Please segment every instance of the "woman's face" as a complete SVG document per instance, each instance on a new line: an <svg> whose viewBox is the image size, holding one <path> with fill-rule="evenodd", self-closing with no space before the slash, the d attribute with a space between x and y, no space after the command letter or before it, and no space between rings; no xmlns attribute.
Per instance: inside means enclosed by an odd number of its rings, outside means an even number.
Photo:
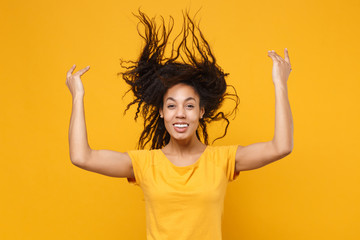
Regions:
<svg viewBox="0 0 360 240"><path fill-rule="evenodd" d="M163 107L160 111L160 116L162 116L164 120L165 126L172 139L181 140L188 140L194 137L196 138L196 134L195 134L199 124L199 119L203 116L204 112L204 108L200 108L200 100L199 95L195 92L194 88L188 85L180 83L168 89L164 96L163 101Z"/></svg>

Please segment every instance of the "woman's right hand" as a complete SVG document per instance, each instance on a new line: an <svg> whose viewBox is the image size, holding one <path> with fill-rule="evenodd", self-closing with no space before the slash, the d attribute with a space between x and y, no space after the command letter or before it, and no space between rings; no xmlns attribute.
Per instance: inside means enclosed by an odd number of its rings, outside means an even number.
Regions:
<svg viewBox="0 0 360 240"><path fill-rule="evenodd" d="M84 94L84 88L82 82L80 78L83 74L89 70L90 66L88 66L78 71L73 74L74 69L75 69L76 66L75 63L67 73L66 80L66 84L70 91L73 97L78 96L83 96Z"/></svg>

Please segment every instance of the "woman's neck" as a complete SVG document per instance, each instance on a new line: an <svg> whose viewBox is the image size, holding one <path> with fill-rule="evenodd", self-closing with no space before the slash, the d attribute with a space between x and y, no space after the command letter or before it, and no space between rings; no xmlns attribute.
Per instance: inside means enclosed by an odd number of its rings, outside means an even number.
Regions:
<svg viewBox="0 0 360 240"><path fill-rule="evenodd" d="M176 154L187 154L194 153L205 150L206 146L206 145L201 142L196 137L189 140L185 140L181 141L171 138L169 142L163 149L165 151L169 153Z"/></svg>

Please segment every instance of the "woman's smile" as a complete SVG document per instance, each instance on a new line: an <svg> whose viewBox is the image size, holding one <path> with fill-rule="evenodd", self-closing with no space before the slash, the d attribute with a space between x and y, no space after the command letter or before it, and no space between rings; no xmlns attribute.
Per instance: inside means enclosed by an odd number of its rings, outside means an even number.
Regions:
<svg viewBox="0 0 360 240"><path fill-rule="evenodd" d="M172 125L175 127L174 128L177 132L182 133L186 131L188 129L189 125L190 124L184 123L176 123Z"/></svg>

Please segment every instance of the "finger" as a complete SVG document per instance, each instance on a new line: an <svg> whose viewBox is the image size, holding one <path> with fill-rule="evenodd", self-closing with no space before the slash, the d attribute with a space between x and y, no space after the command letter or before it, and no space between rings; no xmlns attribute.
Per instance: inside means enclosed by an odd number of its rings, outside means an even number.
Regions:
<svg viewBox="0 0 360 240"><path fill-rule="evenodd" d="M280 62L284 61L283 58L274 51L273 52L278 61Z"/></svg>
<svg viewBox="0 0 360 240"><path fill-rule="evenodd" d="M76 66L75 64L74 64L67 73L67 78L71 76L73 71L74 71L74 70Z"/></svg>
<svg viewBox="0 0 360 240"><path fill-rule="evenodd" d="M285 61L291 65L289 57L288 50L286 47L284 51L285 53Z"/></svg>
<svg viewBox="0 0 360 240"><path fill-rule="evenodd" d="M282 62L283 61L282 57L276 54L275 57L278 61L278 62Z"/></svg>
<svg viewBox="0 0 360 240"><path fill-rule="evenodd" d="M89 70L90 66L88 66L84 68L75 73L76 75L81 76L86 72Z"/></svg>
<svg viewBox="0 0 360 240"><path fill-rule="evenodd" d="M278 59L275 55L274 52L270 51L268 51L268 55L271 59L272 58L273 61L278 61Z"/></svg>

